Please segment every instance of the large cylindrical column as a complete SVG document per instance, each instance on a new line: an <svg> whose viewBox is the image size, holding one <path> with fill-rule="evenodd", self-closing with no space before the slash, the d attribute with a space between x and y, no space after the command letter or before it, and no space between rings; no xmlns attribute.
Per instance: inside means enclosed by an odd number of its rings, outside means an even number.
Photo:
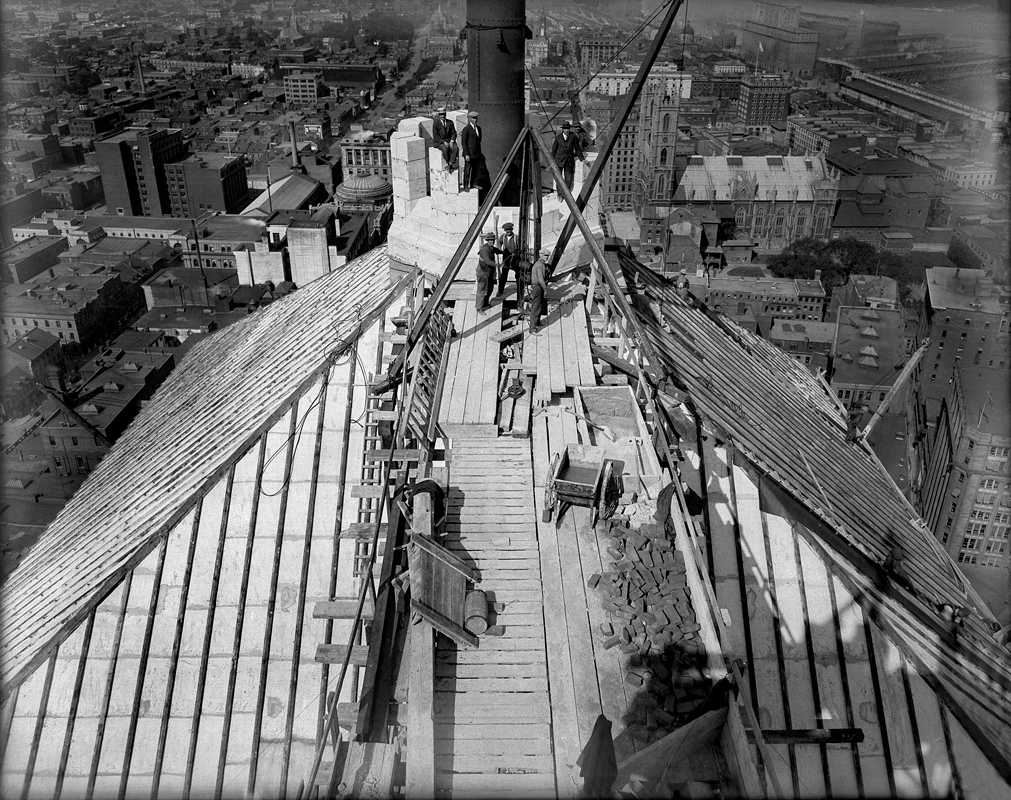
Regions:
<svg viewBox="0 0 1011 800"><path fill-rule="evenodd" d="M468 61L468 109L480 113L478 123L482 129L482 147L491 181L495 179L502 166L504 159L524 126L525 0L467 0Z"/></svg>

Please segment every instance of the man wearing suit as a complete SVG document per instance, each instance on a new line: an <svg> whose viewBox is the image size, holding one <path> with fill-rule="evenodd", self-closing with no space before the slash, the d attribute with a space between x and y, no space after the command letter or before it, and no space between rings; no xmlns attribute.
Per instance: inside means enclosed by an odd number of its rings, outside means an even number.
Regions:
<svg viewBox="0 0 1011 800"><path fill-rule="evenodd" d="M523 289L521 277L518 267L519 248L518 241L514 233L514 226L512 222L504 222L503 227L503 233L498 237L497 246L503 253L498 282L497 296L504 294L510 270L513 270L516 278L518 293L517 298L518 304L522 305L523 295Z"/></svg>
<svg viewBox="0 0 1011 800"><path fill-rule="evenodd" d="M571 191L574 179L574 165L577 158L581 161L585 160L583 150L579 140L571 131L571 122L565 121L562 125L562 130L554 139L551 150L551 157L562 174L566 187ZM562 194L559 186L558 195Z"/></svg>
<svg viewBox="0 0 1011 800"><path fill-rule="evenodd" d="M446 119L446 107L440 107L433 123L433 143L442 153L447 164L448 171L452 172L458 168L458 162L459 149L456 142L457 136L455 125Z"/></svg>
<svg viewBox="0 0 1011 800"><path fill-rule="evenodd" d="M481 148L482 130L477 124L478 112L469 112L468 117L468 123L460 133L460 149L463 155L465 164L463 183L463 190L468 191L473 188L477 187L480 171L484 161Z"/></svg>

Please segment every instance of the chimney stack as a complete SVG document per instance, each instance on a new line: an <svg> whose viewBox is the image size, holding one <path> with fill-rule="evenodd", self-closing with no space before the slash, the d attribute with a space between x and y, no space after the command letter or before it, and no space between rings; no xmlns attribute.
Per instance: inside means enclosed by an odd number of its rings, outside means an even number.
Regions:
<svg viewBox="0 0 1011 800"><path fill-rule="evenodd" d="M505 157L524 126L525 0L467 0L468 63L468 109L480 113L478 123L482 129L482 148L491 181L495 179L503 164Z"/></svg>
<svg viewBox="0 0 1011 800"><path fill-rule="evenodd" d="M140 91L141 95L146 95L147 91L146 90L145 79L140 54L138 54L136 60L137 65L138 77L140 84Z"/></svg>
<svg viewBox="0 0 1011 800"><path fill-rule="evenodd" d="M291 167L294 172L300 170L300 164L297 147L296 134L296 127L294 121L289 121L289 128L292 152L291 153Z"/></svg>

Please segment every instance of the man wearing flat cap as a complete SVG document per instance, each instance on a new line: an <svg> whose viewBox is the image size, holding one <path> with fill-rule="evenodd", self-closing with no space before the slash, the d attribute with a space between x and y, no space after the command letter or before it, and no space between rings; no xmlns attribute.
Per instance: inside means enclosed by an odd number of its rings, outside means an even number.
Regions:
<svg viewBox="0 0 1011 800"><path fill-rule="evenodd" d="M497 246L503 253L502 261L499 273L497 296L504 294L510 270L514 271L518 290L517 300L520 304L523 298L522 283L518 268L519 246L518 241L514 233L514 226L512 222L504 222L503 227L503 233L498 237Z"/></svg>
<svg viewBox="0 0 1011 800"><path fill-rule="evenodd" d="M546 263L552 253L551 248L545 247L540 250L539 256L534 263L531 270L531 302L529 322L529 330L531 334L538 332L541 319L546 309L546 294L547 290L546 271Z"/></svg>
<svg viewBox="0 0 1011 800"><path fill-rule="evenodd" d="M452 172L458 168L458 162L459 149L456 142L457 134L454 124L446 119L446 107L439 107L433 125L433 143L442 153L447 165L448 171Z"/></svg>
<svg viewBox="0 0 1011 800"><path fill-rule="evenodd" d="M484 242L479 251L479 262L477 266L476 280L476 303L478 311L483 311L488 308L497 270L495 256L503 252L495 246L495 233L487 230L483 235Z"/></svg>
<svg viewBox="0 0 1011 800"><path fill-rule="evenodd" d="M584 158L583 149L577 136L573 134L570 122L566 121L562 123L561 132L555 136L551 150L551 157L562 174L566 187L571 191L574 179L574 165L577 158L582 162ZM558 187L558 195L563 195Z"/></svg>
<svg viewBox="0 0 1011 800"><path fill-rule="evenodd" d="M468 191L473 188L477 187L481 167L483 164L482 143L482 129L477 125L478 113L473 111L468 113L468 122L460 134L460 147L465 163L463 183L463 190Z"/></svg>

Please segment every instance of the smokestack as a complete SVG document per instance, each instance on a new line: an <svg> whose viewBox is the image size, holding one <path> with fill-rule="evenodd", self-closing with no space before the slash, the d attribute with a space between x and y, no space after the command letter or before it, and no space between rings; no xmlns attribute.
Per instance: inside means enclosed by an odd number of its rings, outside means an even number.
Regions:
<svg viewBox="0 0 1011 800"><path fill-rule="evenodd" d="M136 59L137 65L138 77L140 84L140 92L142 95L146 95L146 90L145 79L141 61L141 57L139 53Z"/></svg>
<svg viewBox="0 0 1011 800"><path fill-rule="evenodd" d="M503 164L504 159L523 127L524 121L525 0L467 0L468 61L468 109L480 113L479 123L483 134L482 148L491 180L495 179Z"/></svg>
<svg viewBox="0 0 1011 800"><path fill-rule="evenodd" d="M290 121L289 126L290 138L292 151L291 156L292 162L291 169L296 171L300 170L300 163L297 148L295 121Z"/></svg>

